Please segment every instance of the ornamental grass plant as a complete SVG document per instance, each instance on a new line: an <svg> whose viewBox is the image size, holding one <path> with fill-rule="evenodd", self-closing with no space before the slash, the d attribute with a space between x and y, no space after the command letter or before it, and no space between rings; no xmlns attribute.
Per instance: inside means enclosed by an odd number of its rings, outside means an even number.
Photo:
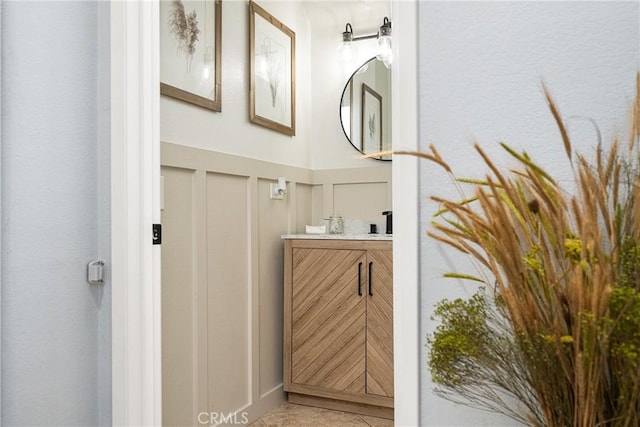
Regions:
<svg viewBox="0 0 640 427"><path fill-rule="evenodd" d="M574 175L575 190L567 191L527 154L501 145L515 160L516 168L501 170L477 143L474 147L489 172L482 180L465 179L454 175L451 168L432 145L428 153L411 153L435 162L451 175L460 192L460 200L431 197L443 207L435 216L429 236L469 256L477 267L473 276L458 271L447 276L480 282L479 290L469 299L443 300L437 304L432 318L440 323L427 338L430 369L437 393L447 399L470 406L501 413L526 425L555 427L578 426L640 426L640 78L638 74L636 100L632 108L628 139L612 141L608 148L597 147L592 159L575 151L558 109L547 88L544 93Z"/></svg>

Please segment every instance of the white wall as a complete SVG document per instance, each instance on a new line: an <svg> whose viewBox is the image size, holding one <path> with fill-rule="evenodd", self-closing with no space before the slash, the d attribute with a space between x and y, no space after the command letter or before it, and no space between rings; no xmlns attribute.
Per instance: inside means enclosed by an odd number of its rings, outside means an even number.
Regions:
<svg viewBox="0 0 640 427"><path fill-rule="evenodd" d="M563 116L586 116L597 122L607 142L618 129L623 135L626 130L628 108L634 95L635 75L640 63L639 2L419 2L420 140L424 151L431 141L462 176L482 177L486 170L473 153L472 144L476 139L503 168L513 164L498 148L497 141L504 141L519 150L526 149L531 156L565 184L572 184L559 134L542 96L541 81L547 82ZM442 274L449 271L472 272L466 258L437 244L434 240L423 237L421 247L423 256L421 278L423 334L433 332L435 325L429 318L435 303L442 298L467 297L473 292L473 286L443 279ZM421 356L423 362L421 419L424 425L449 426L513 425L512 421L454 405L435 396L427 368L426 348ZM421 232L427 229L436 206L426 200L428 195L456 197L455 189L447 176L431 164L421 163ZM568 119L568 127L576 150L588 154L597 142L595 131L584 119Z"/></svg>
<svg viewBox="0 0 640 427"><path fill-rule="evenodd" d="M101 68L109 53L108 16L99 16L106 10L96 2L2 2L2 177L2 277L2 425L110 425L110 293L108 288L89 285L86 280L86 263L101 257L108 259L109 245L109 225L109 201L100 197L101 190L109 189L108 126L108 72Z"/></svg>
<svg viewBox="0 0 640 427"><path fill-rule="evenodd" d="M308 52L310 48L309 33L306 17L301 2L289 1L262 1L257 3L294 31L296 36L296 135L291 137L249 122L249 19L248 2L232 0L222 2L222 111L217 113L163 96L160 103L161 120L160 135L162 141L268 161L295 166L308 167L311 161L309 147L311 137L309 123L311 119L309 110L311 87Z"/></svg>
<svg viewBox="0 0 640 427"><path fill-rule="evenodd" d="M377 160L364 159L347 141L342 131L339 118L340 95L349 77L359 66L376 54L376 39L357 42L353 64L346 66L336 60L338 43L347 21L352 23L355 35L375 33L386 15L390 18L390 2L375 0L365 4L353 0L344 2L324 1L289 1L267 0L258 3L296 33L296 136L290 137L251 123L248 118L249 88L249 52L248 29L249 22L247 1L223 1L222 12L222 113L215 113L166 97L161 97L161 137L162 141L293 166L321 169L375 167L383 164Z"/></svg>

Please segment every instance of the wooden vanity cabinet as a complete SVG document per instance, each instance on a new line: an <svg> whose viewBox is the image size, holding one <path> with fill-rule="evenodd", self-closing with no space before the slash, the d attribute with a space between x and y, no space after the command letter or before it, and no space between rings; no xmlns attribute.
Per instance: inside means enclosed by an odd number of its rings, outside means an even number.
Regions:
<svg viewBox="0 0 640 427"><path fill-rule="evenodd" d="M289 401L391 418L393 417L393 377L392 242L376 240L320 240L286 239L285 244L284 333L284 390L289 392Z"/></svg>

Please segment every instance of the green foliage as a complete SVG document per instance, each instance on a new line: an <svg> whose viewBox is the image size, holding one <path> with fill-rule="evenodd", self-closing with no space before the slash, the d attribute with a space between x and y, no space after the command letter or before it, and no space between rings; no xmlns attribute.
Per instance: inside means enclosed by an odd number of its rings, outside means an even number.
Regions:
<svg viewBox="0 0 640 427"><path fill-rule="evenodd" d="M640 360L640 292L635 288L627 286L617 286L613 289L610 301L610 318L615 321L612 324L610 336L610 346L611 356L616 359L618 365L628 365L627 368L632 372L638 368Z"/></svg>
<svg viewBox="0 0 640 427"><path fill-rule="evenodd" d="M574 238L566 238L564 242L565 252L566 256L571 262L575 264L579 263L582 257L582 243L580 239Z"/></svg>
<svg viewBox="0 0 640 427"><path fill-rule="evenodd" d="M461 384L466 380L472 380L475 368L473 361L485 351L486 343L484 338L489 332L487 325L487 301L484 293L477 293L467 300L459 299L440 301L436 306L432 319L440 318L441 322L432 337L428 339L430 350L429 364L434 382L448 386L456 386Z"/></svg>
<svg viewBox="0 0 640 427"><path fill-rule="evenodd" d="M523 261L528 268L534 272L540 274L544 273L544 267L543 262L540 258L540 254L541 250L540 246L535 245L531 249L527 255L523 257Z"/></svg>
<svg viewBox="0 0 640 427"><path fill-rule="evenodd" d="M620 266L620 273L617 285L621 287L640 287L640 246L633 238L627 237L622 242Z"/></svg>

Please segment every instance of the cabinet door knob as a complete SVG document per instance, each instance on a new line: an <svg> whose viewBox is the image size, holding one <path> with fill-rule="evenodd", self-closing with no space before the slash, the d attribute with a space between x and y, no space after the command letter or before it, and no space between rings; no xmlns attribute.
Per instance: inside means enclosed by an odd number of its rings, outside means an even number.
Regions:
<svg viewBox="0 0 640 427"><path fill-rule="evenodd" d="M371 296L373 296L372 287L372 268L373 262L369 262L368 269L368 294Z"/></svg>
<svg viewBox="0 0 640 427"><path fill-rule="evenodd" d="M358 267L358 295L361 296L362 296L362 292L361 287L362 283L361 278L361 268L363 263L361 262L359 262Z"/></svg>

